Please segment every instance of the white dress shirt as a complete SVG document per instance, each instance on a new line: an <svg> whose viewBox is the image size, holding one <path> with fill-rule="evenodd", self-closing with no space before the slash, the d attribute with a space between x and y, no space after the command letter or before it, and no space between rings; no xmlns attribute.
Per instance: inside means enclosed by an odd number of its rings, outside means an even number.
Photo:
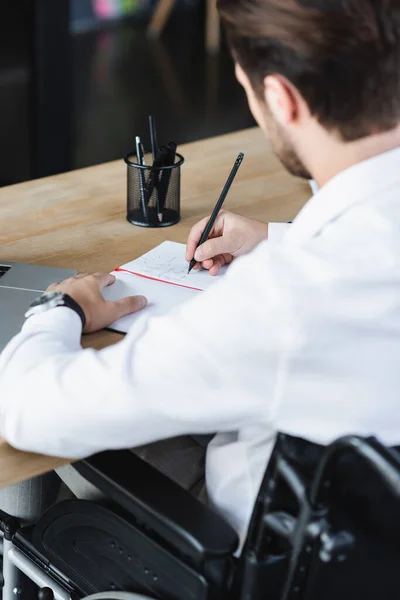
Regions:
<svg viewBox="0 0 400 600"><path fill-rule="evenodd" d="M386 445L400 444L400 148L353 166L330 181L308 202L280 241L264 241L250 255L235 261L221 282L165 316L146 320L145 315L119 344L100 351L80 348L81 327L79 317L69 308L58 308L28 319L21 333L12 340L0 357L0 433L16 448L54 455L80 458L105 449L132 447L179 434L219 432L209 446L206 471L208 491L211 501L244 537L262 476L278 430L324 444L345 433L376 434Z"/></svg>

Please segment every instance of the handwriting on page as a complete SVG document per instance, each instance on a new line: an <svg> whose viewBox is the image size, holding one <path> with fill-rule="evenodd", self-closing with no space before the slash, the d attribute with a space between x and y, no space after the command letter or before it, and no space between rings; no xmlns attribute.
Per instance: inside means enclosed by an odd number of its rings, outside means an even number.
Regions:
<svg viewBox="0 0 400 600"><path fill-rule="evenodd" d="M219 277L211 277L206 270L192 271L188 275L188 264L185 259L185 245L173 242L166 241L139 258L124 266L135 273L163 281L187 286L195 289L204 290L217 281Z"/></svg>
<svg viewBox="0 0 400 600"><path fill-rule="evenodd" d="M160 255L152 257L147 257L145 254L142 258L142 264L141 269L143 274L147 274L160 279L170 279L174 281L177 280L181 281L187 277L188 273L188 266L185 260L176 256L166 256Z"/></svg>

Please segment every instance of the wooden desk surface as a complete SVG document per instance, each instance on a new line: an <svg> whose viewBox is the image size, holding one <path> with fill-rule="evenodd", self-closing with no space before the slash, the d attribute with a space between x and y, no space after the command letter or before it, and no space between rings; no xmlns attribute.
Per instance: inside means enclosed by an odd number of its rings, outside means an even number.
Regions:
<svg viewBox="0 0 400 600"><path fill-rule="evenodd" d="M125 220L126 192L126 168L123 160L0 189L0 260L73 268L81 272L109 271L143 254L166 239L185 243L190 229L198 220L211 212L236 156L240 150L245 153L245 158L226 202L226 208L249 217L266 221L286 221L292 219L310 196L308 185L288 175L272 153L260 130L255 128L182 146L179 150L185 158L182 174L181 204L182 220L178 225L160 230L135 227ZM19 452L0 439L0 488L49 470L66 462L65 460ZM119 334L103 331L83 337L83 345L99 349L122 339Z"/></svg>

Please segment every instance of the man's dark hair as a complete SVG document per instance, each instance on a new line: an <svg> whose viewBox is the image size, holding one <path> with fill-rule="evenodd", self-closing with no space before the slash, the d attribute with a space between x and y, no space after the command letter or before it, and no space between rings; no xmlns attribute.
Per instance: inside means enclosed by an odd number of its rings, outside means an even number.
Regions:
<svg viewBox="0 0 400 600"><path fill-rule="evenodd" d="M308 105L312 113L325 128L337 131L344 140L352 140L394 128L400 120L400 0L218 0L219 9L234 56L247 75L256 93L261 93L265 76L276 73L286 77L298 90Z"/></svg>

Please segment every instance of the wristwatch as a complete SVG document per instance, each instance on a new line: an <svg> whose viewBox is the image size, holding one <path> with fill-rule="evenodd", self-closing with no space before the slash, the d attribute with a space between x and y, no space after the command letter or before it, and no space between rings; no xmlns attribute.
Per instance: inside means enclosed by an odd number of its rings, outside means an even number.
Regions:
<svg viewBox="0 0 400 600"><path fill-rule="evenodd" d="M80 317L82 324L82 329L86 326L86 319L85 314L80 305L69 295L61 292L50 292L44 294L36 299L30 304L30 308L26 313L24 318L28 318L36 314L42 313L57 307L66 307L75 311Z"/></svg>

